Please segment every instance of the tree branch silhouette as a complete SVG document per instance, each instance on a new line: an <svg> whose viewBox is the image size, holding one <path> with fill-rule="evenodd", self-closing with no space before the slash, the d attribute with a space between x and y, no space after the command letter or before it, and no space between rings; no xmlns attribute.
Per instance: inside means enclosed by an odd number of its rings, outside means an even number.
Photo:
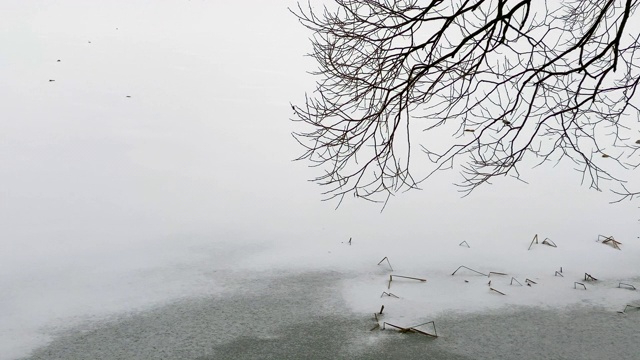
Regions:
<svg viewBox="0 0 640 360"><path fill-rule="evenodd" d="M632 34L628 27L639 0L572 1L551 7L547 2L528 0L463 0L451 1L335 0L335 7L316 10L310 2L291 11L312 34L313 51L309 55L317 62L315 91L300 105L293 105L294 120L304 124L304 130L293 134L305 151L299 158L321 169L322 174L312 180L326 187L327 200L349 194L373 201L384 201L397 192L414 188L438 171L454 169L461 173L460 189L465 195L497 176L509 175L520 178L517 166L526 158L538 164L571 160L590 188L601 190L600 181L609 179L624 186L624 180L611 169L635 170L639 164L638 108L636 93L640 79L640 69L637 64L640 34ZM414 178L415 166L427 170L424 176ZM621 196L634 194L622 186ZM426 155L415 165L419 152Z"/></svg>

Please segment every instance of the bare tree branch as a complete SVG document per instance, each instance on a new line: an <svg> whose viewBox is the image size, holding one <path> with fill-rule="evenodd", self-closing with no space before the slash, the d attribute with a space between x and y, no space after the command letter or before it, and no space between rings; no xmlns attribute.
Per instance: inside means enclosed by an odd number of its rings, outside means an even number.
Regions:
<svg viewBox="0 0 640 360"><path fill-rule="evenodd" d="M348 194L374 201L384 200L398 191L418 188L420 183L439 170L455 169L462 174L461 191L467 193L500 175L520 176L517 167L525 159L534 159L538 164L571 160L589 187L601 190L601 180L612 180L624 185L624 180L611 171L617 168L628 170L638 168L640 143L636 90L640 81L640 69L638 65L639 34L632 34L627 28L640 0L571 1L561 5L529 0L461 0L453 1L335 0L335 7L317 10L309 3L291 11L312 34L313 51L309 55L318 63L316 88L302 106L294 106L294 120L303 123L306 130L292 134L305 150L300 157L325 171L313 180L325 186L328 199ZM424 176L414 178L416 160L421 170L428 169ZM621 196L634 195L624 187Z"/></svg>

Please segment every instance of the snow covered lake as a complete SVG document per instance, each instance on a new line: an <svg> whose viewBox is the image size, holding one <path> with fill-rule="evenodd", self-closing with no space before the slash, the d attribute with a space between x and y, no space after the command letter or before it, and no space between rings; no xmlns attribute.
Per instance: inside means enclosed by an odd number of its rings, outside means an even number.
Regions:
<svg viewBox="0 0 640 360"><path fill-rule="evenodd" d="M469 247L444 243L440 249L417 254L401 250L417 243L398 241L395 250L353 239L350 246L347 241L310 244L301 250L297 244L235 246L229 243L219 247L192 243L183 254L174 245L166 244L164 259L158 248L145 263L143 254L135 254L136 261L119 265L129 268L121 273L112 269L113 278L91 275L89 268L74 267L59 272L60 282L55 284L50 274L45 285L34 277L2 285L19 300L31 300L25 303L3 298L3 346L11 358L38 359L152 359L175 358L206 359L233 358L349 358L366 359L381 356L429 357L438 359L547 358L564 359L635 358L640 351L638 343L640 310L626 305L640 306L640 292L619 283L639 286L637 260L640 246L626 246L623 251L595 241L557 241L558 248L536 243L528 250L528 239L513 244L508 256L498 255L500 250L468 239ZM377 315L380 326L385 322L406 328L433 320L436 330L429 325L418 328L438 335L437 339L417 333L403 333L387 325L385 330L376 327L375 315L384 304L383 315ZM426 282L397 277L389 284L389 274L425 278ZM485 276L464 268L451 275L461 264L491 276ZM598 280L584 281L585 271ZM377 265L386 256L389 260Z"/></svg>
<svg viewBox="0 0 640 360"><path fill-rule="evenodd" d="M521 170L529 185L505 177L463 199L452 184L456 174L444 174L425 184L423 191L397 195L381 214L380 206L348 199L335 211L336 202L321 202L320 188L305 181L318 173L292 161L301 151L291 136L290 102L300 102L314 83L304 72L314 66L302 55L309 51L308 37L285 8L296 3L181 1L112 1L100 3L6 0L0 4L1 83L0 154L0 359L360 359L383 358L481 359L637 359L640 352L640 292L640 256L638 203L608 204L613 195L580 188L580 175L568 165ZM384 323L406 328L433 321L417 328L437 332L438 338L398 330ZM599 235L613 236L622 243L619 250L603 242ZM548 237L557 247L541 244ZM530 244L537 233L539 244Z"/></svg>

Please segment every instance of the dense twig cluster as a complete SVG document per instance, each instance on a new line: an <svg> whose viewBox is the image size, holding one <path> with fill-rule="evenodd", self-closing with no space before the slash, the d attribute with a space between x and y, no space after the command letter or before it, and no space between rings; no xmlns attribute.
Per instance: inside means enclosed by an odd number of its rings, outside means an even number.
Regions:
<svg viewBox="0 0 640 360"><path fill-rule="evenodd" d="M293 11L303 25L313 32L311 57L317 62L317 87L302 105L293 105L295 120L306 124L303 130L293 135L307 149L300 158L309 160L326 172L314 180L328 187L326 193L330 199L350 194L374 201L387 198L399 190L417 188L419 183L438 170L457 168L462 174L461 190L467 193L496 176L505 175L519 176L517 166L526 156L540 163L572 159L591 188L600 189L600 180L624 181L613 173L610 164L615 163L625 169L637 168L640 143L636 92L640 78L638 63L639 35L629 32L631 18L640 0L572 1L562 5L530 0L430 0L335 0L335 7L317 9L310 3ZM420 168L429 170L417 179L409 168L417 155L414 142L430 161L420 161ZM628 197L635 194L624 188L619 193Z"/></svg>

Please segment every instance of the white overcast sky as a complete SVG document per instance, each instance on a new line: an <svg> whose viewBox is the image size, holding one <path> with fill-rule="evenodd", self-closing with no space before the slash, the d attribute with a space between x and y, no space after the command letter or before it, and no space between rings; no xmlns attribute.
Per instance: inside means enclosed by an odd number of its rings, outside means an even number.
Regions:
<svg viewBox="0 0 640 360"><path fill-rule="evenodd" d="M212 241L304 241L388 239L389 243L405 237L459 241L471 238L527 241L535 232L556 239L572 235L594 241L600 232L635 241L638 230L638 203L608 204L613 195L580 188L580 175L567 163L554 168L548 166L525 172L530 185L503 178L463 199L451 183L459 179L456 174L443 174L424 184L425 191L399 194L381 214L379 206L348 198L337 211L334 203L320 202L322 189L306 181L316 173L303 163L291 161L301 150L290 136L292 128L290 102L301 102L305 92L313 89L311 77L304 72L314 65L304 54L309 51L308 34L287 11L293 1L137 1L45 1L3 0L0 4L0 264L5 276L61 258L122 247L198 237Z"/></svg>

